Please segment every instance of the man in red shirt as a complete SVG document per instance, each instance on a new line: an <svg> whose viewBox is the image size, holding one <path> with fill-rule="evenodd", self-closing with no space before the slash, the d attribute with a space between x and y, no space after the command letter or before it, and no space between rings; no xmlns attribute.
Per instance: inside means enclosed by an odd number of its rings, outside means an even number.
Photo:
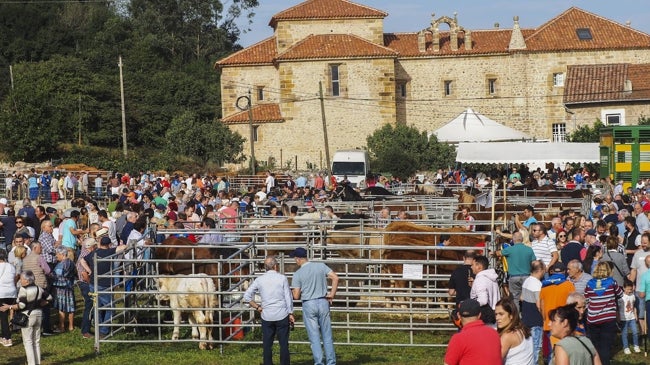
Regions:
<svg viewBox="0 0 650 365"><path fill-rule="evenodd" d="M475 299L467 299L460 303L457 315L459 316L462 326L462 330L458 333L453 335L448 345L444 360L445 365L462 365L467 364L502 365L500 337L495 329L484 324L480 317L480 304Z"/></svg>

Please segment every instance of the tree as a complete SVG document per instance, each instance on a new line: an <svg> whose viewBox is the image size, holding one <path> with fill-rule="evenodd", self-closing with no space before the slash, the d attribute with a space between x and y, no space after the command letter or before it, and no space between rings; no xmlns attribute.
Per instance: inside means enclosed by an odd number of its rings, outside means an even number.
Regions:
<svg viewBox="0 0 650 365"><path fill-rule="evenodd" d="M650 117L648 117L641 115L638 119L638 125L650 125Z"/></svg>
<svg viewBox="0 0 650 365"><path fill-rule="evenodd" d="M407 178L419 170L435 169L439 167L447 167L455 161L455 148L449 145L438 142L434 135L429 139L425 132L420 132L415 128L400 124L394 125L386 124L367 138L367 144L371 157L371 164L374 170L393 174L402 178Z"/></svg>
<svg viewBox="0 0 650 365"><path fill-rule="evenodd" d="M204 165L211 161L218 163L237 163L245 160L242 154L244 138L237 133L233 132L220 122L201 119L196 113L187 111L172 120L165 135L166 145L164 149L178 155L186 156L199 161Z"/></svg>
<svg viewBox="0 0 650 365"><path fill-rule="evenodd" d="M603 124L600 120L596 120L591 128L589 125L579 126L575 131L570 134L568 138L570 142L585 143L596 143L600 141L600 130L603 126Z"/></svg>

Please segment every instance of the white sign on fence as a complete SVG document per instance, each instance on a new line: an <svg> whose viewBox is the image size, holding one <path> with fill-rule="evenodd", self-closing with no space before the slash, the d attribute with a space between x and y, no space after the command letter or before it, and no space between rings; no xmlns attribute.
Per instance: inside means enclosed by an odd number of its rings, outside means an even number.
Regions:
<svg viewBox="0 0 650 365"><path fill-rule="evenodd" d="M420 281L423 277L423 265L421 264L403 264L403 279L420 279Z"/></svg>

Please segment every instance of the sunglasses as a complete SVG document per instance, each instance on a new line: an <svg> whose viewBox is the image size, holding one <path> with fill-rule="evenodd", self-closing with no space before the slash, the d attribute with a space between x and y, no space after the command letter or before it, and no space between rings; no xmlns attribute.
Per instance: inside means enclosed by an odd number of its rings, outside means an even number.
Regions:
<svg viewBox="0 0 650 365"><path fill-rule="evenodd" d="M558 235L558 238L562 238L567 237L566 235Z"/></svg>
<svg viewBox="0 0 650 365"><path fill-rule="evenodd" d="M22 221L17 221L14 223L25 223Z"/></svg>

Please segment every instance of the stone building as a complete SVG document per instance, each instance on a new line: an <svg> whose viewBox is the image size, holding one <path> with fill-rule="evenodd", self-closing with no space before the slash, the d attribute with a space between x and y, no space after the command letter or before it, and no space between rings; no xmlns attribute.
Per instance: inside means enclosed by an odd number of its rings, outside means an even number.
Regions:
<svg viewBox="0 0 650 365"><path fill-rule="evenodd" d="M403 33L383 33L383 20L388 13L344 0L309 0L276 14L268 23L274 30L273 36L216 62L215 67L221 72L222 122L248 139L243 151L249 151L249 114L237 108L237 99L243 96L251 95L255 154L258 161L277 160L298 161L298 168L305 168L307 162L321 168L324 164L323 117L326 121L330 154L339 149L365 147L367 136L386 123L404 123L425 131L433 131L469 108L536 138L560 141L576 127L602 120L606 123L636 124L638 117L650 116L649 91L650 35L575 7L570 8L537 28L521 29L516 15L510 28L495 27L487 30L473 30L463 27L457 16L432 16L431 24L418 31Z"/></svg>

